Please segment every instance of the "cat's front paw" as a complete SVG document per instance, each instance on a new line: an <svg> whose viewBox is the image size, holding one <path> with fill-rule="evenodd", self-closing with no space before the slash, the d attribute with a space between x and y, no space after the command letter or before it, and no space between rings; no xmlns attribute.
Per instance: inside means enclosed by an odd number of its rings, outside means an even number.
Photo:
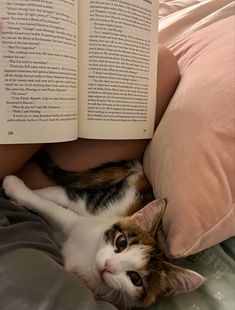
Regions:
<svg viewBox="0 0 235 310"><path fill-rule="evenodd" d="M2 186L4 190L6 195L13 201L19 205L24 205L27 198L27 196L29 192L29 190L24 183L24 182L17 177L12 175L9 175L4 178Z"/></svg>

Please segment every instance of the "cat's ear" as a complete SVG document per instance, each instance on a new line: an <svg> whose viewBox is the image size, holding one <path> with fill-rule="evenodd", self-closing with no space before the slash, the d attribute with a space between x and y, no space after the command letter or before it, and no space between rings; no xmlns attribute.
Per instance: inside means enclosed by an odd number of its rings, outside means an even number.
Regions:
<svg viewBox="0 0 235 310"><path fill-rule="evenodd" d="M132 215L131 217L144 231L149 232L154 234L157 229L157 228L160 223L165 210L166 204L166 200L164 199L157 199L149 203L141 209Z"/></svg>
<svg viewBox="0 0 235 310"><path fill-rule="evenodd" d="M163 262L166 274L166 291L165 296L170 296L188 292L195 290L203 284L205 280L205 278L196 272L195 272L191 270L180 267L167 262Z"/></svg>

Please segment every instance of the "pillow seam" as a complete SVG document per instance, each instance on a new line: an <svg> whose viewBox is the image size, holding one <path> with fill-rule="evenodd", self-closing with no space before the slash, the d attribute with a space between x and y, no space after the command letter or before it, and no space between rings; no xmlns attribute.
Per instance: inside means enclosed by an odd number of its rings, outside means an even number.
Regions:
<svg viewBox="0 0 235 310"><path fill-rule="evenodd" d="M179 258L184 257L189 255L193 255L190 253L195 246L199 243L199 239L201 240L204 236L214 230L218 226L226 219L230 216L231 212L235 217L235 204L232 204L232 205L229 211L224 215L222 219L221 219L214 225L205 232L198 237L197 239L191 246L188 250L184 251L183 251L179 254L175 256L176 255L172 256L175 258ZM234 220L235 222L235 219ZM222 243L222 240L221 241Z"/></svg>

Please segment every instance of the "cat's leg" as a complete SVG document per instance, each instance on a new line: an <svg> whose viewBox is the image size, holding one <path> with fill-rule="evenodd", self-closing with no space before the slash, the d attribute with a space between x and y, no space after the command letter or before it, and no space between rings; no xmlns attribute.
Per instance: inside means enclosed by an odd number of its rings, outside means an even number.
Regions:
<svg viewBox="0 0 235 310"><path fill-rule="evenodd" d="M2 185L5 191L6 195L16 203L29 209L37 212L47 219L50 222L58 226L66 231L71 229L73 225L77 222L78 216L73 212L69 210L65 209L57 204L43 197L39 196L25 185L23 181L21 181L18 177L14 176L7 176L4 180Z"/></svg>
<svg viewBox="0 0 235 310"><path fill-rule="evenodd" d="M41 189L35 190L34 191L36 194L47 199L56 203L66 208L71 210L79 215L84 216L88 215L86 208L85 202L81 199L79 197L74 201L70 199L69 198L64 188L60 186L52 186L54 187L49 187Z"/></svg>
<svg viewBox="0 0 235 310"><path fill-rule="evenodd" d="M64 207L68 207L70 201L67 195L65 190L60 186L51 186L53 187L49 187L41 189L34 190L34 194L35 193L40 196L56 203Z"/></svg>

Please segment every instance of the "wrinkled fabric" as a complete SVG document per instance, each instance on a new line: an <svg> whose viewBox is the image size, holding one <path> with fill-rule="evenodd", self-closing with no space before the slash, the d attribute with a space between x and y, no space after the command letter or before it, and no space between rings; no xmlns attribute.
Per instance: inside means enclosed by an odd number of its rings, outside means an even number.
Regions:
<svg viewBox="0 0 235 310"><path fill-rule="evenodd" d="M88 289L82 284L78 277L71 274L64 269L59 249L52 238L50 228L41 217L11 203L5 199L0 198L0 310L104 310L112 310L117 309L108 303L95 301ZM223 243L210 248L196 255L180 260L179 264L198 272L207 278L203 286L194 292L165 299L145 309L147 310L182 310L193 309L202 310L206 309L221 310L235 310L234 290L235 284L235 238L231 238Z"/></svg>
<svg viewBox="0 0 235 310"><path fill-rule="evenodd" d="M168 202L163 221L163 227L166 234L170 255L175 258L185 257L199 252L223 241L235 235L235 104L235 85L234 80L235 56L234 37L234 16L223 19L204 28L176 42L172 48L177 58L181 74L180 82L154 135L145 152L144 161L145 172L151 183L156 197L166 197Z"/></svg>
<svg viewBox="0 0 235 310"><path fill-rule="evenodd" d="M91 293L81 282L78 277L74 276L63 268L63 264L59 249L52 238L50 227L41 217L11 203L4 198L0 198L0 309L3 310L70 310L112 310L117 309L108 303L95 301Z"/></svg>

